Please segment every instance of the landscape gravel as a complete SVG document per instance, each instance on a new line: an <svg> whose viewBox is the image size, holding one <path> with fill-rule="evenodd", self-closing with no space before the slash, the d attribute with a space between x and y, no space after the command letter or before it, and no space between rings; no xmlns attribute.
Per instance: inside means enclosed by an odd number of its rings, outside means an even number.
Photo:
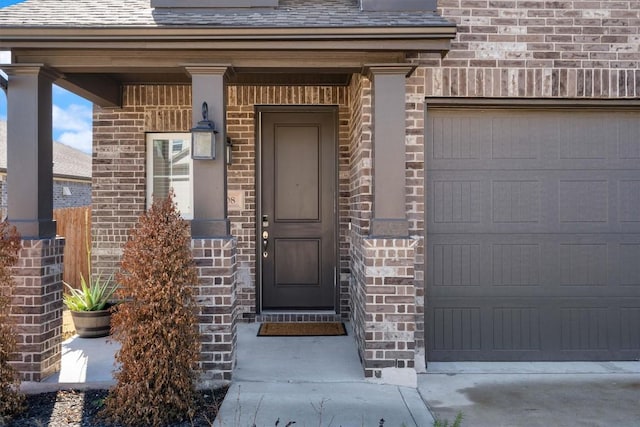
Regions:
<svg viewBox="0 0 640 427"><path fill-rule="evenodd" d="M26 396L27 409L19 416L14 418L6 427L118 427L106 422L100 416L100 411L103 406L104 400L108 394L108 390L73 391L62 391L30 395ZM195 419L173 424L166 427L209 427L213 425L217 411L226 393L227 388L200 392L200 401ZM0 421L0 427L4 427Z"/></svg>

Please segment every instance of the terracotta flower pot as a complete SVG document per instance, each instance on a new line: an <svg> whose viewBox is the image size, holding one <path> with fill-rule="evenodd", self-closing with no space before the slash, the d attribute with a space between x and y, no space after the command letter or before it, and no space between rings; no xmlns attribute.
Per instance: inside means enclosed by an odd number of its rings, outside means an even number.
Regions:
<svg viewBox="0 0 640 427"><path fill-rule="evenodd" d="M71 311L71 314L76 331L79 337L84 338L92 338L105 337L110 334L111 308L97 311L89 311L81 312Z"/></svg>

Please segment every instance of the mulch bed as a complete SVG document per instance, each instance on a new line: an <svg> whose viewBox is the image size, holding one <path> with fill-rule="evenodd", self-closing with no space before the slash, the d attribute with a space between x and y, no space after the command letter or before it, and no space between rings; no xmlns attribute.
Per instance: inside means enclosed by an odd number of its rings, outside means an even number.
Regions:
<svg viewBox="0 0 640 427"><path fill-rule="evenodd" d="M92 390L88 391L63 391L30 395L26 396L27 410L9 423L7 427L114 427L99 417L99 412L108 393L108 390ZM198 407L198 412L194 421L187 421L171 425L170 427L210 427L214 425L214 421L217 411L227 391L227 388L199 392L201 401Z"/></svg>

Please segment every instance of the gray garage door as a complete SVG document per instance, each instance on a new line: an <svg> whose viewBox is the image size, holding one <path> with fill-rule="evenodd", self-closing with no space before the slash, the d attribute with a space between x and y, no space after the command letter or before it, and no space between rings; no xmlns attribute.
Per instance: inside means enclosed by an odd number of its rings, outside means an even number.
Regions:
<svg viewBox="0 0 640 427"><path fill-rule="evenodd" d="M608 110L464 109L438 108L428 110L426 145L427 247L426 325L428 361L497 360L632 360L640 358L640 111Z"/></svg>

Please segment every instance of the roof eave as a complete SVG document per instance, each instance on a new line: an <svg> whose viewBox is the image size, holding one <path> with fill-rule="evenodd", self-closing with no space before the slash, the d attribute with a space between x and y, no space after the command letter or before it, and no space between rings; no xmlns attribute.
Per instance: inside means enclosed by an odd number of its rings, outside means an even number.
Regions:
<svg viewBox="0 0 640 427"><path fill-rule="evenodd" d="M235 40L270 41L344 40L415 39L453 39L456 35L456 24L442 24L442 25L394 27L306 27L302 28L284 27L173 27L111 27L107 28L93 27L0 27L0 31L2 47L10 47L11 43L38 42L99 41L129 41L133 42L148 41L205 41L231 41Z"/></svg>

